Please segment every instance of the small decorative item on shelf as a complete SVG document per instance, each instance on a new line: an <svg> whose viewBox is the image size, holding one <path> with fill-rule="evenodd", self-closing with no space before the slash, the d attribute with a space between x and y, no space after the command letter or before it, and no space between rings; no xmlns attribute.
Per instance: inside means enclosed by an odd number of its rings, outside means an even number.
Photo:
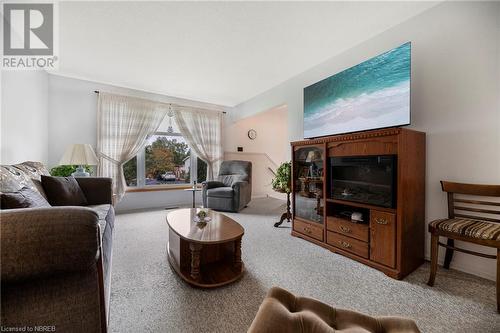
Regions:
<svg viewBox="0 0 500 333"><path fill-rule="evenodd" d="M362 223L363 221L363 216L361 212L352 212L351 217L351 221L357 223Z"/></svg>
<svg viewBox="0 0 500 333"><path fill-rule="evenodd" d="M194 222L199 223L205 223L211 221L211 219L208 215L208 211L203 209L202 209L197 212L195 217L194 218Z"/></svg>
<svg viewBox="0 0 500 333"><path fill-rule="evenodd" d="M319 168L316 164L317 162L321 160L321 154L316 150L312 150L310 151L309 151L307 156L306 159L306 163L308 163L309 164L308 177L314 178L319 176L318 172Z"/></svg>
<svg viewBox="0 0 500 333"><path fill-rule="evenodd" d="M283 223L285 219L289 222L291 218L290 203L291 181L291 162L284 162L277 169L275 177L272 181L272 187L276 192L283 193L287 193L287 211L281 215L280 221L275 223L274 226L277 227Z"/></svg>

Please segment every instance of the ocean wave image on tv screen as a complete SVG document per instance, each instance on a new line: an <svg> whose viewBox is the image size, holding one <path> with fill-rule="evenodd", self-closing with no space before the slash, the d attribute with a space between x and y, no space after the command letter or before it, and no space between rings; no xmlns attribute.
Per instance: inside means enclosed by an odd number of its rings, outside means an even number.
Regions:
<svg viewBox="0 0 500 333"><path fill-rule="evenodd" d="M411 59L411 43L409 42L394 49L341 72L305 88L304 93L304 137L307 138L401 125L406 125L410 123L410 81Z"/></svg>

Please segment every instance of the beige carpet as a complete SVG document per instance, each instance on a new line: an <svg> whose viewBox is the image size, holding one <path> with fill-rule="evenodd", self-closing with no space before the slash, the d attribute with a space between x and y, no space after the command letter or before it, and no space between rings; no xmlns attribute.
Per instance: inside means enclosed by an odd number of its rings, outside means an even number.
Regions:
<svg viewBox="0 0 500 333"><path fill-rule="evenodd" d="M273 199L259 199L253 201L250 206L239 214L229 214L245 228L242 249L247 272L241 280L227 287L207 291L192 288L184 283L171 269L166 260L167 227L165 220L167 211L163 210L118 215L115 223L110 324L112 332L246 332L267 290L273 286L280 286L300 295L314 297L331 305L363 312L373 315L397 315L413 318L423 332L500 332L500 315L496 313L495 287L494 282L451 270L439 269L435 287L431 288L426 285L429 265L424 265L403 281L394 280L375 270L297 238L291 236L289 228L274 228L273 224L281 212L280 201Z"/></svg>

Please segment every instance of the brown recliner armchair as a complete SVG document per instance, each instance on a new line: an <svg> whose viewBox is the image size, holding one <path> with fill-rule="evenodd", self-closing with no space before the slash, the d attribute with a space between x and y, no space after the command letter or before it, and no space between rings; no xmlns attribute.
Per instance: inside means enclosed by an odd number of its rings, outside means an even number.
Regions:
<svg viewBox="0 0 500 333"><path fill-rule="evenodd" d="M363 333L416 333L420 332L414 321L397 317L374 317L348 310L334 308L316 300L304 297L297 297L285 290L274 286L270 291L261 305L248 333L332 333L336 332Z"/></svg>

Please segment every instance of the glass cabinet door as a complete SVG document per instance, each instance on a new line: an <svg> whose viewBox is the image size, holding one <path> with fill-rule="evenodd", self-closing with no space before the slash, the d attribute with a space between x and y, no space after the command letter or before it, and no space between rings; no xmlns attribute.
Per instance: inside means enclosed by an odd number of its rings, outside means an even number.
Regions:
<svg viewBox="0 0 500 333"><path fill-rule="evenodd" d="M294 208L295 216L313 222L323 224L323 216L324 202L323 185L325 170L323 170L324 151L323 148L316 146L297 147L294 153L293 164L294 176Z"/></svg>

